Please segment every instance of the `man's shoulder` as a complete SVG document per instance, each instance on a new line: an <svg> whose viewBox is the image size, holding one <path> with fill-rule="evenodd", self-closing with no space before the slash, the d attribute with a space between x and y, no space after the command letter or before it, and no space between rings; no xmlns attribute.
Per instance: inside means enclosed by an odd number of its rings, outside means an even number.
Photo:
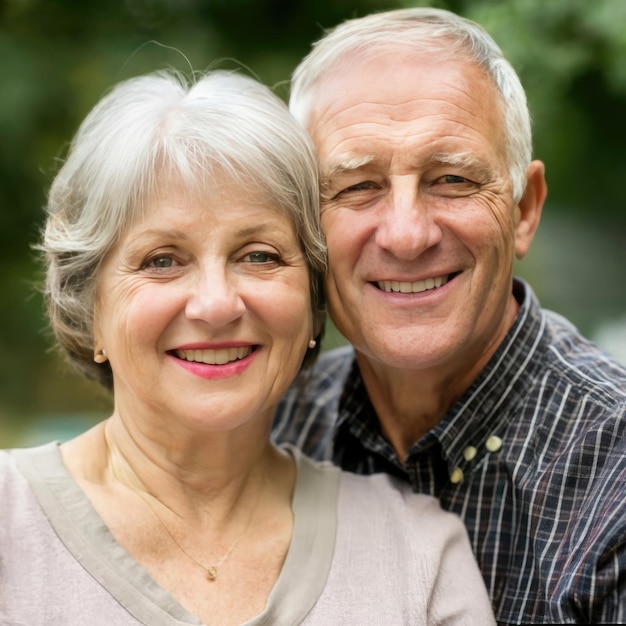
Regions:
<svg viewBox="0 0 626 626"><path fill-rule="evenodd" d="M334 349L323 352L316 361L310 373L310 382L315 385L318 384L331 384L340 378L343 382L354 360L354 348L350 345L345 345Z"/></svg>
<svg viewBox="0 0 626 626"><path fill-rule="evenodd" d="M342 390L354 359L354 349L348 345L324 352L320 356L312 368L301 372L294 383L287 392L286 397L300 404L307 403L322 405L333 401Z"/></svg>
<svg viewBox="0 0 626 626"><path fill-rule="evenodd" d="M570 468L583 472L590 478L610 466L614 472L619 467L622 474L626 465L626 368L606 353L592 341L586 338L566 318L547 310L542 310L544 332L541 334L523 377L523 392L517 396L519 407L524 416L519 423L532 425L532 429L523 439L526 450L534 450L534 455L549 467L552 462L559 464L568 463ZM595 467L593 473L584 465L589 463Z"/></svg>
<svg viewBox="0 0 626 626"><path fill-rule="evenodd" d="M618 412L626 407L626 367L614 359L592 341L584 337L568 320L553 312L544 310L548 341L545 346L544 353L539 355L545 367L549 368L552 374L570 385L573 392L582 393L590 402L606 403L607 408L614 407Z"/></svg>
<svg viewBox="0 0 626 626"><path fill-rule="evenodd" d="M515 442L510 451L519 475L537 484L543 493L554 492L568 495L569 502L559 504L580 511L587 507L594 510L605 505L615 514L619 509L622 523L626 523L626 502L621 495L626 474L626 368L585 337L565 318L549 310L541 309L542 332L537 337L536 346L526 366L526 374L520 374L520 391L514 395L515 402L508 434ZM603 520L596 517L594 523L602 524Z"/></svg>
<svg viewBox="0 0 626 626"><path fill-rule="evenodd" d="M309 455L317 459L329 459L337 419L339 402L346 379L351 369L354 358L354 352L352 346L345 346L322 353L313 368L301 372L281 401L278 407L272 430L273 439L278 442L289 442L299 447Z"/></svg>
<svg viewBox="0 0 626 626"><path fill-rule="evenodd" d="M526 371L530 377L527 383L537 382L544 387L556 384L565 385L575 393L581 393L601 403L606 402L610 405L621 404L626 398L626 366L618 362L595 343L583 335L571 321L560 314L541 306L529 285L520 279L515 279L515 288L520 298L521 309L518 321L511 331L507 351L513 364Z"/></svg>

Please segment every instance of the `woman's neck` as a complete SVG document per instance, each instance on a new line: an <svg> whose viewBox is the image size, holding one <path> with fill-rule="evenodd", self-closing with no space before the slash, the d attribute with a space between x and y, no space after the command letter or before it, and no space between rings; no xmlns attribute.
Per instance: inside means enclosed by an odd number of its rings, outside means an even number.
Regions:
<svg viewBox="0 0 626 626"><path fill-rule="evenodd" d="M62 452L71 473L77 473L81 478L114 489L125 488L145 499L146 496L188 523L202 526L214 533L241 522L241 518L247 518L254 503L280 488L283 494L292 489L294 479L292 461L267 440L238 437L236 433L214 433L196 438L187 445L171 438L166 444L133 428L117 413L84 435L62 446ZM285 475L293 478L285 484Z"/></svg>
<svg viewBox="0 0 626 626"><path fill-rule="evenodd" d="M181 445L167 447L126 428L124 422L114 417L60 447L64 463L120 545L151 574L158 584L167 589L190 611L206 621L241 622L261 612L279 575L291 541L293 518L291 504L297 471L292 458L272 446L268 440L254 442L247 437L229 437L227 442L218 434L202 441L205 461L195 445L189 448L191 462L186 463L185 450Z"/></svg>

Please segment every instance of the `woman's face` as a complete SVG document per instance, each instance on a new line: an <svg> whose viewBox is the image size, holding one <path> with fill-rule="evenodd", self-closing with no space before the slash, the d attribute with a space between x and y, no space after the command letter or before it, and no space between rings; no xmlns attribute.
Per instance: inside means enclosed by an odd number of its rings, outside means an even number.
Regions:
<svg viewBox="0 0 626 626"><path fill-rule="evenodd" d="M308 269L289 218L263 201L253 198L234 185L224 184L208 197L192 197L181 192L168 194L151 204L145 214L125 234L105 260L99 274L94 326L96 345L105 349L113 372L116 411L135 421L140 419L168 434L181 427L192 431L217 432L238 428L249 422L263 420L269 425L276 404L297 373L313 331Z"/></svg>

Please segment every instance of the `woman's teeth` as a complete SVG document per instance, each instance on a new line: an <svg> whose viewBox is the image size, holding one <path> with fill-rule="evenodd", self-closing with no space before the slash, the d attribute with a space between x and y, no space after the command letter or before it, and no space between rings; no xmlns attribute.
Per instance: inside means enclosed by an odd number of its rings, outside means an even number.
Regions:
<svg viewBox="0 0 626 626"><path fill-rule="evenodd" d="M239 347L219 349L176 350L176 355L182 359L193 362L199 362L214 365L220 365L237 360L241 359L249 355L253 351L251 346Z"/></svg>

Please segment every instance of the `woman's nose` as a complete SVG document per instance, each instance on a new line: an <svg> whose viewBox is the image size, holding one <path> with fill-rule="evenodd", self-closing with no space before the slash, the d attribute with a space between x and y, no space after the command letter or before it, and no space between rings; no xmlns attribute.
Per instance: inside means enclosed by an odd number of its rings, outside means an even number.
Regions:
<svg viewBox="0 0 626 626"><path fill-rule="evenodd" d="M213 270L203 272L193 284L186 305L185 312L188 319L201 320L216 328L225 326L241 317L247 308L239 291L236 278L229 275L226 269Z"/></svg>

